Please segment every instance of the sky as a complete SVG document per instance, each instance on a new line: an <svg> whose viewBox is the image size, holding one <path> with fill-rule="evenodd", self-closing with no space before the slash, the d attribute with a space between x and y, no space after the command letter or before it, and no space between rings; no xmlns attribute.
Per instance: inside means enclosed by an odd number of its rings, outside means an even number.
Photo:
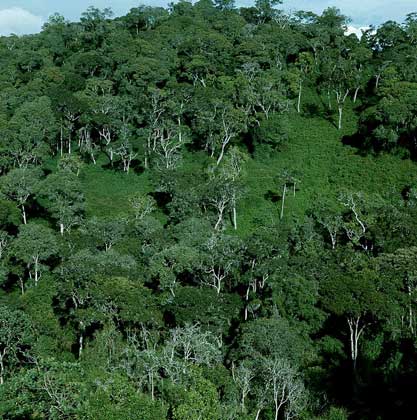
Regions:
<svg viewBox="0 0 417 420"><path fill-rule="evenodd" d="M98 8L111 7L115 14L119 15L127 13L130 8L143 4L155 6L166 6L170 0L146 0L140 1L134 0L32 0L0 0L0 35L7 35L14 33L19 35L39 32L43 24L52 13L58 12L70 20L78 20L82 12L91 4ZM367 27L372 24L377 25L388 20L402 21L407 13L417 12L417 0L284 0L283 8L288 11L309 10L319 14L326 8L332 6L338 7L343 13L351 18L351 31L363 27ZM237 6L248 6L254 3L250 0L236 0Z"/></svg>

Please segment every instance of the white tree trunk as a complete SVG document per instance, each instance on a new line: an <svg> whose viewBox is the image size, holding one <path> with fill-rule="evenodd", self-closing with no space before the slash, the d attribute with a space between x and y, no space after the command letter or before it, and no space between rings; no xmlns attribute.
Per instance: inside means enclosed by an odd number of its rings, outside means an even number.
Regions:
<svg viewBox="0 0 417 420"><path fill-rule="evenodd" d="M0 385L3 385L4 383L4 376L5 372L4 363L4 351L3 354L0 354Z"/></svg>
<svg viewBox="0 0 417 420"><path fill-rule="evenodd" d="M353 99L353 103L356 103L358 94L360 88L358 86L355 90Z"/></svg>
<svg viewBox="0 0 417 420"><path fill-rule="evenodd" d="M217 160L216 165L218 166L222 160L224 155L225 148L227 144L228 143L223 142L222 145L220 154Z"/></svg>
<svg viewBox="0 0 417 420"><path fill-rule="evenodd" d="M25 292L24 286L24 282L22 277L20 275L19 277L19 282L21 290L21 295L23 296Z"/></svg>
<svg viewBox="0 0 417 420"><path fill-rule="evenodd" d="M25 206L22 204L21 208L22 212L22 216L23 222L26 226L27 223L27 219L26 215Z"/></svg>
<svg viewBox="0 0 417 420"><path fill-rule="evenodd" d="M236 205L233 205L233 210L232 208L233 216L233 225L235 230L237 230L237 218Z"/></svg>
<svg viewBox="0 0 417 420"><path fill-rule="evenodd" d="M62 158L63 154L63 129L61 124L60 137L60 155Z"/></svg>
<svg viewBox="0 0 417 420"><path fill-rule="evenodd" d="M376 79L375 88L378 89L381 75L379 73L377 76L376 74Z"/></svg>
<svg viewBox="0 0 417 420"><path fill-rule="evenodd" d="M223 219L224 207L225 206L220 206L218 209L219 213L218 215L218 219L216 223L214 228L215 230L219 230L222 224Z"/></svg>
<svg viewBox="0 0 417 420"><path fill-rule="evenodd" d="M299 91L297 105L297 112L300 113L301 98L302 92L302 82L300 79L299 86Z"/></svg>
<svg viewBox="0 0 417 420"><path fill-rule="evenodd" d="M332 247L333 251L336 247L337 235L335 232L334 232L329 232L331 239Z"/></svg>
<svg viewBox="0 0 417 420"><path fill-rule="evenodd" d="M343 106L339 105L338 110L339 117L338 120L338 129L340 130L342 127L342 120Z"/></svg>
<svg viewBox="0 0 417 420"><path fill-rule="evenodd" d="M282 219L284 214L284 210L286 194L287 188L286 184L284 184L283 191L281 207L280 219Z"/></svg>
<svg viewBox="0 0 417 420"><path fill-rule="evenodd" d="M83 333L81 333L79 339L79 357L80 359L83 351Z"/></svg>
<svg viewBox="0 0 417 420"><path fill-rule="evenodd" d="M38 266L39 262L39 258L40 257L36 256L34 258L34 271L35 277L34 275L35 286L39 285L38 284L39 278L39 268Z"/></svg>
<svg viewBox="0 0 417 420"><path fill-rule="evenodd" d="M366 324L361 325L361 316L354 317L350 317L347 319L349 327L350 333L350 337L351 357L353 364L354 371L356 368L358 353L358 346L359 340L366 326Z"/></svg>

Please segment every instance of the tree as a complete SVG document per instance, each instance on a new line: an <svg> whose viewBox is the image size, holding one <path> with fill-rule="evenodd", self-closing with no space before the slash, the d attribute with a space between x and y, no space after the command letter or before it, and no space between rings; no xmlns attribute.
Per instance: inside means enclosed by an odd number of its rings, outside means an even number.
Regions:
<svg viewBox="0 0 417 420"><path fill-rule="evenodd" d="M19 230L19 234L12 244L13 255L19 260L23 261L26 264L29 271L29 277L34 280L35 287L37 286L42 274L42 262L48 261L48 258L56 254L58 250L58 245L55 236L52 231L48 228L38 224L31 223L26 225L22 225Z"/></svg>
<svg viewBox="0 0 417 420"><path fill-rule="evenodd" d="M417 90L417 83L413 82L395 81L385 83L381 88L376 105L367 109L361 114L359 133L365 137L365 145L370 147L377 151L389 151L401 148L408 149L413 158L416 153L415 139L416 122L414 117L417 107L417 103L415 97Z"/></svg>
<svg viewBox="0 0 417 420"><path fill-rule="evenodd" d="M127 137L123 138L121 143L114 153L119 156L123 163L123 171L127 173L128 175L133 160L137 157L138 153L134 151L133 147L129 141Z"/></svg>
<svg viewBox="0 0 417 420"><path fill-rule="evenodd" d="M218 294L220 294L223 284L228 278L232 276L235 271L240 264L241 254L243 251L243 244L236 238L220 234L214 234L202 247L203 255L203 259L201 263L203 273L202 283L214 288Z"/></svg>
<svg viewBox="0 0 417 420"><path fill-rule="evenodd" d="M229 107L225 107L221 112L220 119L221 129L218 142L219 140L220 152L216 161L216 165L218 166L222 160L227 146L233 138L237 136L240 132L244 130L244 122L243 113L235 109Z"/></svg>
<svg viewBox="0 0 417 420"><path fill-rule="evenodd" d="M206 200L209 205L214 208L217 213L217 219L214 228L217 232L223 228L224 220L224 216L227 210L232 207L232 201L235 195L234 187L231 183L226 180L222 179L218 177L212 177L207 187L208 189Z"/></svg>
<svg viewBox="0 0 417 420"><path fill-rule="evenodd" d="M255 6L257 10L258 15L259 23L263 23L267 22L271 20L276 16L277 12L275 9L276 6L282 3L282 0L256 0L255 2Z"/></svg>
<svg viewBox="0 0 417 420"><path fill-rule="evenodd" d="M83 227L83 233L93 240L98 247L104 246L105 252L109 251L112 247L123 239L126 231L126 221L122 219L106 218L101 218L93 217L87 221Z"/></svg>
<svg viewBox="0 0 417 420"><path fill-rule="evenodd" d="M133 210L135 220L142 220L154 211L156 207L156 203L154 199L150 196L139 193L135 193L128 199L132 212Z"/></svg>
<svg viewBox="0 0 417 420"><path fill-rule="evenodd" d="M355 42L353 50L350 54L350 58L353 62L353 71L354 87L355 89L353 97L353 103L356 103L359 91L366 88L366 85L370 78L371 74L370 67L370 63L372 56L372 52L370 48L362 42L357 43Z"/></svg>
<svg viewBox="0 0 417 420"><path fill-rule="evenodd" d="M10 244L10 239L11 239L10 235L6 232L2 230L0 230L0 260L4 257L6 250Z"/></svg>
<svg viewBox="0 0 417 420"><path fill-rule="evenodd" d="M221 10L233 10L235 7L235 1L233 0L215 0L214 2L217 8Z"/></svg>
<svg viewBox="0 0 417 420"><path fill-rule="evenodd" d="M378 213L384 206L384 200L377 194L370 194L368 195L362 192L348 192L339 194L339 202L348 209L349 213L346 215L344 223L344 228L349 239L355 245L360 246L364 251L372 250L374 243L371 233L371 229L376 222Z"/></svg>
<svg viewBox="0 0 417 420"><path fill-rule="evenodd" d="M188 246L180 244L176 244L166 248L152 256L150 263L150 269L152 276L156 278L159 283L160 290L168 290L171 294L174 299L175 297L175 291L178 286L181 275L193 272L193 270L197 265L198 258L199 256L197 251Z"/></svg>
<svg viewBox="0 0 417 420"><path fill-rule="evenodd" d="M193 105L196 113L195 130L204 140L204 148L212 158L215 158L217 167L220 164L230 143L242 133L247 130L248 111L236 105L231 97L233 94L233 90L237 88L229 78L222 78L220 89L209 89L203 97L196 95Z"/></svg>
<svg viewBox="0 0 417 420"><path fill-rule="evenodd" d="M282 113L288 110L289 101L287 97L286 87L280 69L272 69L267 71L261 70L258 63L244 63L240 72L242 76L242 86L237 86L242 92L242 99L243 103L240 107L245 113L247 120L251 118L255 119L256 124L260 124L260 119L264 119L268 120L273 112ZM259 113L262 117L258 117Z"/></svg>
<svg viewBox="0 0 417 420"><path fill-rule="evenodd" d="M82 377L83 371L77 363L65 362L58 362L54 360L43 360L36 366L40 372L37 386L44 400L43 409L44 413L50 413L52 418L67 417L71 417L76 416L78 412L84 412L85 408L83 407L86 390L85 384L78 379Z"/></svg>
<svg viewBox="0 0 417 420"><path fill-rule="evenodd" d="M152 336L146 328L142 327L140 334L130 334L128 341L128 346L125 351L125 355L124 369L126 370L129 377L136 382L138 387L149 392L152 401L155 401L155 389L160 378L158 373L163 364L161 355L157 348L157 343L155 337Z"/></svg>
<svg viewBox="0 0 417 420"><path fill-rule="evenodd" d="M305 391L303 383L299 378L296 372L285 359L277 358L263 360L264 366L263 366L265 378L266 388L270 391L274 406L274 419L278 420L282 408L284 412L284 418L287 420L297 417L298 413L304 408L305 400Z"/></svg>
<svg viewBox="0 0 417 420"><path fill-rule="evenodd" d="M183 147L187 142L187 138L181 125L181 120L179 119L177 124L168 121L164 121L162 126L158 130L155 140L155 146L154 151L158 157L158 167L161 169L168 169L166 170L175 169L178 165L181 158L181 151Z"/></svg>
<svg viewBox="0 0 417 420"><path fill-rule="evenodd" d="M323 227L327 234L330 239L332 249L334 250L336 247L338 235L340 234L340 231L344 226L343 218L341 212L334 208L330 205L326 203L319 203L315 212L315 217L318 223Z"/></svg>
<svg viewBox="0 0 417 420"><path fill-rule="evenodd" d="M62 155L58 163L58 170L61 171L67 171L71 173L76 175L78 177L83 164L79 157L77 155L73 154L65 154L63 155Z"/></svg>
<svg viewBox="0 0 417 420"><path fill-rule="evenodd" d="M255 373L253 368L247 363L243 362L235 369L233 368L232 372L233 378L236 384L240 391L241 395L240 402L241 410L244 414L246 411L245 401L251 391L252 385L251 383L255 377Z"/></svg>
<svg viewBox="0 0 417 420"><path fill-rule="evenodd" d="M285 143L288 138L288 123L287 118L274 112L266 121L265 119L261 121L259 126L257 125L253 130L254 139L256 144L266 145L271 148L273 152L279 149Z"/></svg>
<svg viewBox="0 0 417 420"><path fill-rule="evenodd" d="M411 335L414 335L416 331L416 318L415 314L416 310L417 279L415 267L417 249L414 246L409 248L401 248L390 254L383 254L378 257L378 266L379 271L387 283L397 282L396 286L397 294L391 292L391 297L396 300L401 318L405 315L408 319L407 326Z"/></svg>
<svg viewBox="0 0 417 420"><path fill-rule="evenodd" d="M146 395L138 392L135 387L128 378L121 374L117 374L113 373L102 380L95 389L93 393L88 400L88 406L84 408L86 411L82 413L87 420L94 420L98 418L105 418L108 420L117 420L121 418L139 418L142 420L167 419L168 405L159 400L153 400Z"/></svg>
<svg viewBox="0 0 417 420"><path fill-rule="evenodd" d="M26 102L17 109L10 121L6 131L3 135L7 140L7 147L3 151L9 159L12 167L25 168L30 164L35 165L40 163L45 157L48 151L49 144L56 134L57 126L55 118L51 108L51 100L47 97L43 96L31 102Z"/></svg>
<svg viewBox="0 0 417 420"><path fill-rule="evenodd" d="M244 165L248 158L246 154L240 151L237 147L233 147L228 152L219 170L219 175L225 182L230 184L230 205L232 209L232 216L233 226L236 231L237 227L237 213L236 209L237 201L242 190L241 183L241 179L244 174Z"/></svg>
<svg viewBox="0 0 417 420"><path fill-rule="evenodd" d="M38 196L47 200L46 206L56 220L58 224L61 235L66 231L70 230L72 226L80 224L84 209L84 197L82 192L80 183L76 175L69 172L58 172L48 176L43 183Z"/></svg>
<svg viewBox="0 0 417 420"><path fill-rule="evenodd" d="M342 122L343 110L346 99L347 99L351 89L351 84L350 63L340 57L334 65L330 76L333 92L335 93L338 110L338 130L342 129Z"/></svg>
<svg viewBox="0 0 417 420"><path fill-rule="evenodd" d="M33 340L33 332L30 320L25 313L21 311L13 310L2 304L0 307L0 385L3 385L6 378L7 373L23 359Z"/></svg>
<svg viewBox="0 0 417 420"><path fill-rule="evenodd" d="M279 176L279 181L282 187L281 205L280 218L281 219L283 218L284 214L285 202L288 190L288 187L292 185L293 189L293 194L295 197L296 191L296 185L300 182L298 178L290 171L288 169L284 169Z"/></svg>
<svg viewBox="0 0 417 420"><path fill-rule="evenodd" d="M338 316L342 316L348 328L349 334L350 356L355 371L360 349L359 345L367 328L379 319L384 318L391 310L388 297L385 293L383 288L379 285L377 273L365 263L354 267L349 267L348 273L334 273L327 279L323 289L324 300L326 308Z"/></svg>
<svg viewBox="0 0 417 420"><path fill-rule="evenodd" d="M25 225L27 222L27 213L26 206L31 197L34 197L38 190L40 184L40 180L42 172L40 168L17 168L12 170L5 176L1 180L1 191L4 196L11 200L16 202L18 206L21 210L23 222Z"/></svg>
<svg viewBox="0 0 417 420"><path fill-rule="evenodd" d="M220 362L221 358L221 347L222 345L221 338L215 336L212 332L203 330L200 325L187 323L184 327L178 327L171 331L170 339L167 342L164 350L165 356L172 364L174 357L178 357L188 364L211 366L211 367Z"/></svg>
<svg viewBox="0 0 417 420"><path fill-rule="evenodd" d="M192 385L190 391L183 394L183 398L180 399L173 411L173 416L174 420L217 420L221 418L220 404L214 384L202 377L198 371L195 371L192 377Z"/></svg>
<svg viewBox="0 0 417 420"><path fill-rule="evenodd" d="M141 31L153 29L157 24L167 16L167 12L164 8L160 7L152 7L143 5L141 6L130 9L129 13L125 17L125 19L128 24L129 28L134 28L135 33L138 37Z"/></svg>
<svg viewBox="0 0 417 420"><path fill-rule="evenodd" d="M298 84L297 112L300 113L301 109L301 101L303 84L309 73L311 73L314 64L314 60L311 54L307 52L301 52L299 55L295 64L296 65Z"/></svg>
<svg viewBox="0 0 417 420"><path fill-rule="evenodd" d="M184 147L190 140L188 128L183 121L187 97L176 99L170 90L162 91L158 89L150 89L149 94L149 103L147 111L147 117L148 127L144 130L147 134L145 157L145 167L148 167L149 160L152 154L157 156L157 164L160 169L171 170L177 167L182 156L182 151Z"/></svg>

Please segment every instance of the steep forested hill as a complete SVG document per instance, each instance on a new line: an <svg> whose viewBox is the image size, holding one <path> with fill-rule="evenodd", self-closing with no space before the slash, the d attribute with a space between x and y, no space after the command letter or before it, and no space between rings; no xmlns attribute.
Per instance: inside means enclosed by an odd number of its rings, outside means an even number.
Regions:
<svg viewBox="0 0 417 420"><path fill-rule="evenodd" d="M231 0L201 0L194 4L182 0L166 9L141 6L115 19L109 9L88 8L78 23L53 14L39 35L0 37L0 419L285 420L399 419L412 417L417 351L417 191L416 187L417 85L417 16L411 13L402 24L390 22L365 32L361 39L344 33L349 20L333 7L319 15L305 11L286 16L276 0L257 0L254 7L237 9Z"/></svg>

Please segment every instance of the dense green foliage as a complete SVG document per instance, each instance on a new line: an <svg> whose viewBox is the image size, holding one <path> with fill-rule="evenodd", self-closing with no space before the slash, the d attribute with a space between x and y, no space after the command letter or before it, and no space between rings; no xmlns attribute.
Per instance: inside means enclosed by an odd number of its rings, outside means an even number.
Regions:
<svg viewBox="0 0 417 420"><path fill-rule="evenodd" d="M417 187L416 183L417 89L417 15L410 14L402 25L391 21L364 33L361 39L344 35L348 19L331 7L320 16L305 11L287 15L278 9L279 0L257 0L254 7L236 9L232 0L201 0L194 4L183 0L166 9L141 6L114 20L111 11L90 7L75 24L58 15L52 16L39 35L0 37L0 419L278 420L408 418L417 382Z"/></svg>

